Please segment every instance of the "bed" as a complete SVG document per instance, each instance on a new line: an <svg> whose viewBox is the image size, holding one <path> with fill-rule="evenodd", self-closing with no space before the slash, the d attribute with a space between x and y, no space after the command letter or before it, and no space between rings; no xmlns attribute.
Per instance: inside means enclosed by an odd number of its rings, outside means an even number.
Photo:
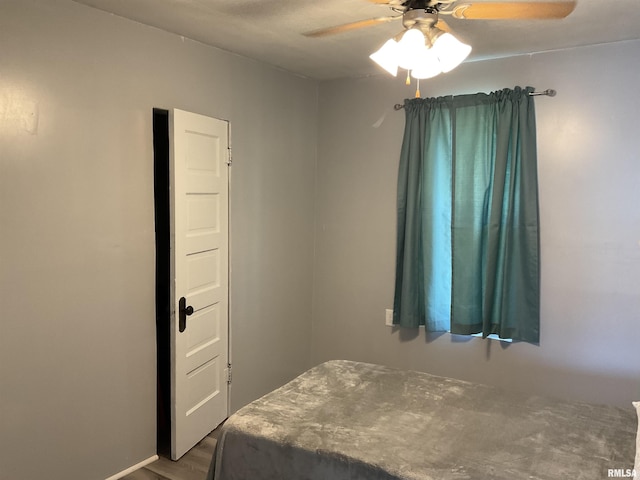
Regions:
<svg viewBox="0 0 640 480"><path fill-rule="evenodd" d="M309 370L287 384L244 407L229 418L222 428L208 476L210 480L448 480L477 479L600 480L633 470L637 421L635 411L608 406L599 406L521 394L483 385L421 373L350 361L329 361Z"/></svg>

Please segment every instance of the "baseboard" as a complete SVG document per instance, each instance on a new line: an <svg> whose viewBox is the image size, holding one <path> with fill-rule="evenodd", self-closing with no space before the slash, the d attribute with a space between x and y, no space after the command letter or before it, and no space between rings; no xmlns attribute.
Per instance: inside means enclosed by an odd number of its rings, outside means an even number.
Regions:
<svg viewBox="0 0 640 480"><path fill-rule="evenodd" d="M117 480L155 461L159 459L158 455L155 455L145 460L122 471L112 476L107 478L106 480Z"/></svg>

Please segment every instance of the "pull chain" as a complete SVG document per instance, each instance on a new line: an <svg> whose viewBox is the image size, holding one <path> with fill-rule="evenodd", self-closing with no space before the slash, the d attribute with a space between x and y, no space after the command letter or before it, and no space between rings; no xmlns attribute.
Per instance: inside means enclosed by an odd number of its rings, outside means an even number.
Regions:
<svg viewBox="0 0 640 480"><path fill-rule="evenodd" d="M416 98L420 98L421 95L420 90L420 79L417 79L417 87L415 96Z"/></svg>
<svg viewBox="0 0 640 480"><path fill-rule="evenodd" d="M410 70L407 70L407 74L406 83L407 86L411 84L410 74Z"/></svg>

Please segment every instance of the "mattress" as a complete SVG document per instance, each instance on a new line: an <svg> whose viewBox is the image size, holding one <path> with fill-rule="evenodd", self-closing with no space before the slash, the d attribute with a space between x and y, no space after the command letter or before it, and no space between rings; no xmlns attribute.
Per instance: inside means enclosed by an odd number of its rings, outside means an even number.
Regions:
<svg viewBox="0 0 640 480"><path fill-rule="evenodd" d="M447 480L478 479L601 480L610 476L609 470L633 469L636 421L634 410L572 402L537 396L530 396L489 386L421 373L350 361L330 361L311 369L285 385L244 407L229 418L222 428L208 478L215 480L361 480Z"/></svg>

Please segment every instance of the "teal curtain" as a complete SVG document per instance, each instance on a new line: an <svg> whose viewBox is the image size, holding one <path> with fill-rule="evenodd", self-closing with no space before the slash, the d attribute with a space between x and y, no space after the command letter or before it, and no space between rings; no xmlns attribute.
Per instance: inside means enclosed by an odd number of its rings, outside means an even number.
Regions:
<svg viewBox="0 0 640 480"><path fill-rule="evenodd" d="M539 343L539 308L540 300L538 188L534 99L528 94L534 89L517 87L492 93L405 100L406 124L400 160L398 182L398 217L394 324L414 328L422 324L430 331L450 331L456 334L492 334L533 343Z"/></svg>

